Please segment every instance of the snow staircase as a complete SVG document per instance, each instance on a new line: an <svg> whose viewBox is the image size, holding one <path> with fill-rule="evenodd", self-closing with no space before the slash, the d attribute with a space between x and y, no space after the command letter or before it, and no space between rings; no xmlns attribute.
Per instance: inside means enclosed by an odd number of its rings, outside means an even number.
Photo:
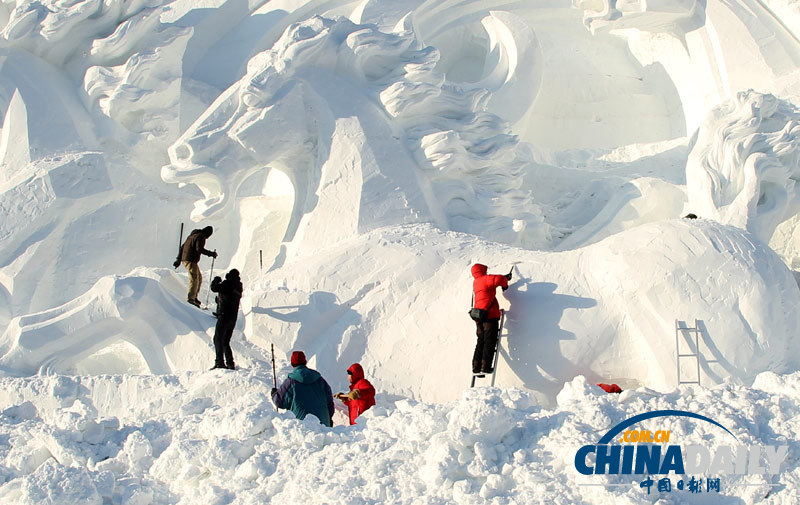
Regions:
<svg viewBox="0 0 800 505"><path fill-rule="evenodd" d="M493 364L493 372L489 374L472 374L470 387L475 387L476 379L481 379L485 378L489 375L491 376L491 381L490 385L494 387L499 357L500 344L503 337L507 337L507 334L503 334L505 315L505 310L501 308L501 316L498 331L498 336L495 348Z"/></svg>
<svg viewBox="0 0 800 505"><path fill-rule="evenodd" d="M694 327L687 327L687 323L676 319L675 322L676 346L677 384L695 384L700 385L700 364L701 358L699 344L699 339L701 331L699 321L695 319ZM690 380L682 380L681 375L681 358L692 360L690 359L694 358L696 362L696 379ZM684 340L689 348L689 352L681 352L680 337L683 332ZM694 338L692 339L692 333Z"/></svg>

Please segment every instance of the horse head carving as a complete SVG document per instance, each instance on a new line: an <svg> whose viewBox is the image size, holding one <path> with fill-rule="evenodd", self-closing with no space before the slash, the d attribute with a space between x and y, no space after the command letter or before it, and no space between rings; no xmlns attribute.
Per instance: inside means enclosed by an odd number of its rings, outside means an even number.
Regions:
<svg viewBox="0 0 800 505"><path fill-rule="evenodd" d="M800 112L789 103L770 94L763 94L751 90L739 93L732 101L713 110L700 128L688 159L686 172L689 203L687 208L699 215L744 228L768 243L778 224L798 213L800 206Z"/></svg>
<svg viewBox="0 0 800 505"><path fill-rule="evenodd" d="M272 48L251 58L246 75L222 94L169 149L170 164L162 168L162 178L167 182L196 184L205 197L196 203L191 218L198 220L232 210L238 187L255 171L268 166L284 171L295 187L295 203L284 241L291 241L301 218L313 211L324 188L320 188L321 174L333 142L331 126L335 99L324 96L335 82L350 83L354 93L362 93L372 109L390 132L397 159L411 154L413 174L403 175L416 186L401 191L419 193L405 201L423 201L425 209L415 209L422 220L433 220L441 227L479 234L494 240L525 245L545 238L549 232L529 194L520 189L527 157L501 118L484 111L488 95L485 89L466 90L446 82L443 76L434 70L439 55L435 49L421 46L410 28L391 33L380 32L374 25L358 25L344 18L330 19L316 17L290 26ZM373 163L369 171L383 177L391 170L391 155ZM366 138L380 134L365 127ZM352 187L351 192L361 192L363 187Z"/></svg>

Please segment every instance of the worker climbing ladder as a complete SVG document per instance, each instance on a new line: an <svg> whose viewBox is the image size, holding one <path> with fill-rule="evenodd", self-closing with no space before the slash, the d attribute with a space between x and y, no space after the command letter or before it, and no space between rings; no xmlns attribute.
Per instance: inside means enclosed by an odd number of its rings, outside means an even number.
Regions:
<svg viewBox="0 0 800 505"><path fill-rule="evenodd" d="M499 358L499 354L501 338L508 335L503 334L505 314L505 309L500 309L501 314L498 331L498 337L495 345L493 365L492 368L493 370L491 374L479 373L473 373L472 375L470 387L475 387L476 378L486 378L487 374L491 376L491 386L494 386Z"/></svg>

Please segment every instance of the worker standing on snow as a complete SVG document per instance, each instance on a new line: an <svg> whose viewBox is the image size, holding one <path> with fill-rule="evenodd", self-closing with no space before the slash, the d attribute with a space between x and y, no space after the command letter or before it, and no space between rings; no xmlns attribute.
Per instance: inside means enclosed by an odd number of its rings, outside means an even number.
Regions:
<svg viewBox="0 0 800 505"><path fill-rule="evenodd" d="M354 363L347 370L350 391L346 394L341 392L334 395L347 406L349 410L350 425L356 424L355 421L358 416L375 404L375 389L365 378L363 369L359 363Z"/></svg>
<svg viewBox="0 0 800 505"><path fill-rule="evenodd" d="M511 272L505 275L487 274L488 266L481 264L474 264L470 270L474 278L473 285L473 307L470 311L470 317L475 321L477 340L472 362L472 373L493 373L493 363L494 353L498 337L499 322L501 315L499 304L496 297L496 288L500 287L505 291L512 276Z"/></svg>
<svg viewBox="0 0 800 505"><path fill-rule="evenodd" d="M207 239L212 235L213 231L212 225L204 227L206 228L193 230L181 246L176 260L173 264L176 270L182 261L189 274L189 283L187 301L195 306L200 307L201 303L197 297L202 283L202 276L198 264L202 254L215 258L217 257L216 251L209 251L204 248Z"/></svg>
<svg viewBox="0 0 800 505"><path fill-rule="evenodd" d="M291 410L298 419L304 419L308 414L312 414L318 418L321 424L331 427L334 410L334 406L331 388L318 372L306 366L306 357L302 351L294 351L291 356L291 364L294 368L279 388L272 388L271 396L276 407Z"/></svg>
<svg viewBox="0 0 800 505"><path fill-rule="evenodd" d="M230 342L238 315L240 300L243 290L238 269L231 269L225 276L224 282L219 276L214 278L210 286L211 291L217 293L217 320L214 337L215 357L215 363L212 369L223 368L235 370L235 367Z"/></svg>

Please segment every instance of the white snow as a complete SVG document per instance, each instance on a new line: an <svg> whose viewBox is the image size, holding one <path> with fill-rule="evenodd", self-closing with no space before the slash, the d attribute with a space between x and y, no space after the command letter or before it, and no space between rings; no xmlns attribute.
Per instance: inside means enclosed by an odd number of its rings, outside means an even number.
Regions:
<svg viewBox="0 0 800 505"><path fill-rule="evenodd" d="M800 18L795 1L511 2L504 0L40 0L0 2L0 504L495 503L793 503L800 501L800 371L799 204L800 142ZM670 409L700 413L731 429L739 447L764 447L762 465L779 446L789 451L776 474L725 475L719 495L641 489L641 476L581 476L574 465L575 452L621 421L644 412ZM232 345L240 371L212 371L214 318L185 303L187 273L171 269L181 225L216 229L206 246L220 253L212 275L237 267L246 287ZM301 348L336 391L346 390L346 367L360 361L378 392L377 404L350 427L340 404L332 430L275 409L271 402L273 344L280 382L287 374L290 351ZM477 261L515 278L498 300L507 311L494 387L467 388L475 327L468 318L472 266ZM676 443L723 451L727 441L706 424L645 421L642 428L671 429ZM677 354L694 351L687 331L675 332L676 321L691 327L699 321L701 366ZM210 262L204 258L201 301L209 300ZM597 382L621 384L621 395L603 394Z"/></svg>
<svg viewBox="0 0 800 505"><path fill-rule="evenodd" d="M658 493L647 496L631 478L579 475L572 466L575 450L617 421L646 410L676 409L697 410L731 427L740 445L789 445L789 457L778 476L766 474L728 477L720 494L705 498L739 497L744 503L793 503L798 497L797 438L799 375L760 374L752 387L725 384L710 389L683 387L661 395L645 388L609 396L580 376L566 384L553 408L543 408L523 389L470 388L449 404L433 404L380 394L377 406L364 413L358 425L325 428L315 421L297 421L291 413L276 412L268 398L271 376L263 370L186 372L168 376L41 376L25 379L2 379L2 403L15 405L4 410L0 422L7 444L0 450L4 461L0 496L4 503L34 504L49 503L239 503L595 503L604 504L654 502ZM712 430L687 423L673 425L671 437L687 444L715 440ZM691 503L698 497L675 491L674 503ZM598 481L628 486L596 487Z"/></svg>

